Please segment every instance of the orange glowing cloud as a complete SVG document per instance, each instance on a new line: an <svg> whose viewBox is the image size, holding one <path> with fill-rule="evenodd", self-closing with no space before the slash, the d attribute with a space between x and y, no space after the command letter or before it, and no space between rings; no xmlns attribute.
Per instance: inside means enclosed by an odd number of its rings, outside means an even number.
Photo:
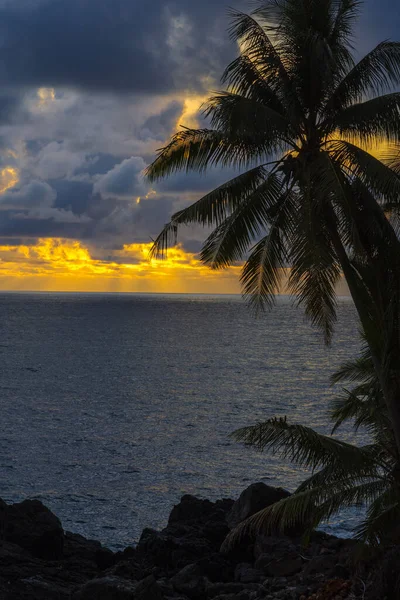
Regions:
<svg viewBox="0 0 400 600"><path fill-rule="evenodd" d="M234 267L222 272L212 271L200 263L194 254L186 252L179 246L171 249L166 260L149 260L149 252L151 244L130 244L113 253L111 259L94 258L86 247L81 242L55 238L38 239L37 245L8 245L0 246L0 289L7 290L111 292L193 293L239 293L239 267Z"/></svg>
<svg viewBox="0 0 400 600"><path fill-rule="evenodd" d="M7 166L0 170L0 194L4 193L9 189L15 186L19 181L19 174L17 169L11 166Z"/></svg>

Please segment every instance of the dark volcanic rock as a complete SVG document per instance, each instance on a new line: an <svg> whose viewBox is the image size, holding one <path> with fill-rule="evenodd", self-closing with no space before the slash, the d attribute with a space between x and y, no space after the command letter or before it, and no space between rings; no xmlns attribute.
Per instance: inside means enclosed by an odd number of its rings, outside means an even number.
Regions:
<svg viewBox="0 0 400 600"><path fill-rule="evenodd" d="M214 546L206 539L200 535L195 535L196 531L190 530L186 531L179 537L172 535L166 530L160 533L152 530L145 530L140 539L137 549L138 559L142 561L149 567L155 566L161 568L167 573L173 570L178 570L203 558L215 552Z"/></svg>
<svg viewBox="0 0 400 600"><path fill-rule="evenodd" d="M72 596L72 600L135 600L135 584L123 579L108 577L91 580L87 583Z"/></svg>
<svg viewBox="0 0 400 600"><path fill-rule="evenodd" d="M234 580L234 571L235 567L233 563L218 553L214 553L198 561L197 564L206 578L211 582L229 582Z"/></svg>
<svg viewBox="0 0 400 600"><path fill-rule="evenodd" d="M26 502L9 507L0 500L0 600L286 600L315 597L312 595L338 589L343 599L352 585L356 595L362 595L361 580L366 583L366 599L394 598L391 589L399 584L397 575L400 552L397 548L379 557L379 561L368 563L364 570L355 570L351 559L354 543L318 532L312 534L308 545L303 547L300 537L256 535L252 538L242 538L236 551L225 556L219 552L220 545L229 530L226 520L234 502L226 500L215 502L184 496L172 511L167 527L160 532L150 529L144 530L138 546L115 554L97 542L72 533L63 533L59 520L39 502ZM247 515L261 506L247 489L241 497L243 501L240 511L236 503L237 515ZM262 489L263 505L288 493L262 485L251 486L252 491Z"/></svg>
<svg viewBox="0 0 400 600"><path fill-rule="evenodd" d="M303 561L299 558L286 558L288 559L275 560L271 561L266 568L266 574L272 577L287 577L293 575L301 570L303 566Z"/></svg>
<svg viewBox="0 0 400 600"><path fill-rule="evenodd" d="M173 587L179 592L184 594L192 599L199 600L204 597L206 585L206 581L198 565L192 564L185 567L174 576L171 580Z"/></svg>
<svg viewBox="0 0 400 600"><path fill-rule="evenodd" d="M254 514L276 502L289 496L289 492L281 488L277 488L269 486L263 483L256 483L251 485L241 493L240 497L234 504L231 510L227 516L227 523L232 528L236 527L238 524Z"/></svg>
<svg viewBox="0 0 400 600"><path fill-rule="evenodd" d="M168 526L178 522L179 524L196 522L197 524L209 521L215 522L220 521L225 521L227 515L234 505L234 501L229 499L220 500L214 503L207 500L199 499L190 495L184 495L179 503L173 507L169 517Z"/></svg>
<svg viewBox="0 0 400 600"><path fill-rule="evenodd" d="M263 581L265 577L262 571L252 567L252 565L247 563L239 563L236 567L234 577L236 582L247 583L255 583Z"/></svg>
<svg viewBox="0 0 400 600"><path fill-rule="evenodd" d="M161 588L158 584L153 575L151 575L140 582L136 587L134 595L135 600L163 600L164 596Z"/></svg>
<svg viewBox="0 0 400 600"><path fill-rule="evenodd" d="M30 551L32 555L40 558L51 559L56 559L61 557L63 553L64 533L59 519L47 508L39 500L26 500L20 503L8 506L3 503L0 508L4 532L4 539Z"/></svg>

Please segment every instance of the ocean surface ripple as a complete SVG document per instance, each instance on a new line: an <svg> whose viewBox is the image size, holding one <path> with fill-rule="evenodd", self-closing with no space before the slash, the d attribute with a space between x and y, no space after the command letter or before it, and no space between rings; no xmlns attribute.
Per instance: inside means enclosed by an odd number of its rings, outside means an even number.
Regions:
<svg viewBox="0 0 400 600"><path fill-rule="evenodd" d="M4 294L0 295L0 328L2 428L0 436L1 496L8 502L38 497L61 518L65 529L98 539L116 550L136 542L144 526L159 528L165 525L170 510L184 492L208 498L235 497L251 482L260 481L294 490L305 474L268 452L261 454L233 442L227 435L237 428L280 415L328 434L327 401L338 392L329 386L329 376L342 361L355 355L359 348L356 317L353 305L346 298L339 301L339 319L332 347L324 347L321 334L305 320L302 311L293 307L286 298L280 298L273 311L256 320L240 297L49 294ZM333 520L326 529L339 535L348 535L358 516L352 511ZM354 440L354 433L344 429L341 439Z"/></svg>

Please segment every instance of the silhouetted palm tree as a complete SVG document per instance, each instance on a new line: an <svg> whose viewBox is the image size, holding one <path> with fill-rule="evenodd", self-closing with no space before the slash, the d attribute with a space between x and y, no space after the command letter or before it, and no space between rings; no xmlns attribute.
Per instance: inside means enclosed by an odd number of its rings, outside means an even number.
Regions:
<svg viewBox="0 0 400 600"><path fill-rule="evenodd" d="M400 205L400 180L397 171L368 152L373 144L395 145L400 141L400 93L394 91L400 80L400 43L383 42L355 65L352 53L351 38L360 3L356 0L263 0L251 15L232 12L231 37L239 44L240 56L229 65L222 77L227 89L212 96L204 108L212 126L208 129L184 129L175 134L146 172L152 182L180 170L204 172L214 166L237 168L240 174L172 217L154 243L153 255L163 255L170 244L175 244L178 226L193 223L214 227L201 252L201 260L215 270L245 259L241 280L244 292L256 307L271 305L280 287L284 268L290 266L289 289L298 299L313 322L323 328L326 340L330 341L336 316L335 287L343 271L365 331L374 329L378 334L369 337L372 358L382 386L400 453L400 328L399 323L400 275L400 255L397 235L386 213L395 217ZM366 277L361 276L366 265L369 271Z"/></svg>

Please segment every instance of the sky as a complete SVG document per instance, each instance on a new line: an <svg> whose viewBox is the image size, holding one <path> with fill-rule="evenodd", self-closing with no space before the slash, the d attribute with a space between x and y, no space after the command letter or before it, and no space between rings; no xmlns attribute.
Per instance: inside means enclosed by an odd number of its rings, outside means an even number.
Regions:
<svg viewBox="0 0 400 600"><path fill-rule="evenodd" d="M166 261L149 261L148 253L152 240L173 214L231 176L228 172L213 171L204 176L179 174L150 186L143 176L143 168L153 160L155 153L181 125L196 126L199 105L206 99L208 92L219 88L221 72L237 51L228 38L228 5L247 11L249 3L217 0L93 0L0 0L0 251L0 290L214 293L239 293L239 267L216 273L201 265L196 256L206 232L196 228L182 230L177 248L171 250ZM384 39L400 39L400 13L393 0L365 0L354 44L361 55Z"/></svg>

